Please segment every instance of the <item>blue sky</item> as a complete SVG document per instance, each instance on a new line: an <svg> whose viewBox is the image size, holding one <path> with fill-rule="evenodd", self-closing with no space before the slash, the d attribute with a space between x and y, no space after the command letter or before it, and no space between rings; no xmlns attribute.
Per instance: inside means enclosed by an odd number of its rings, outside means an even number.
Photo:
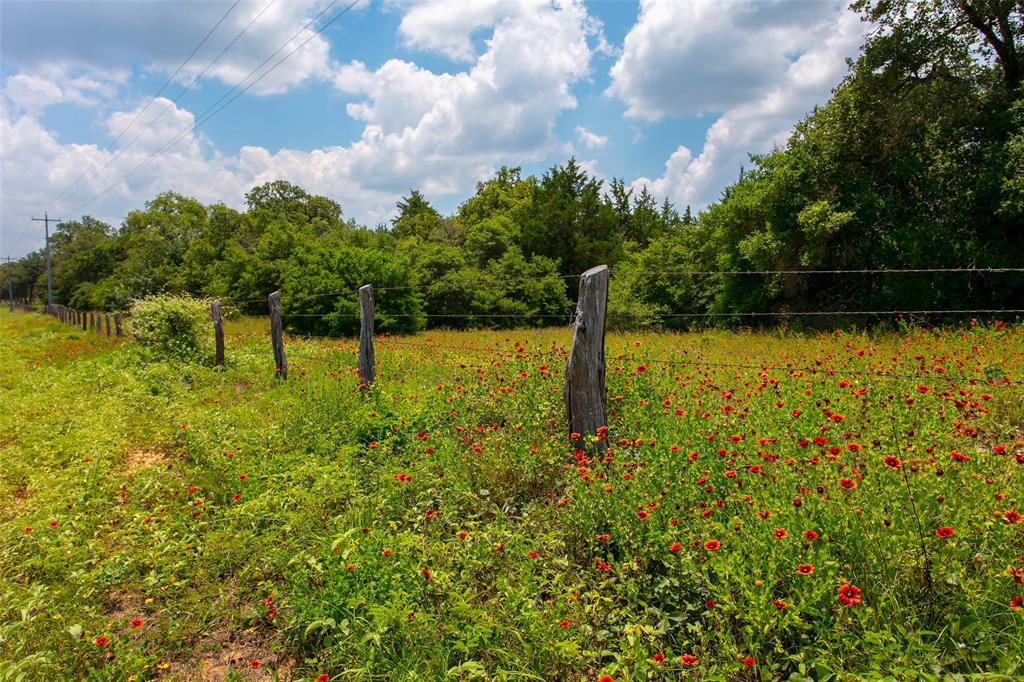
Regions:
<svg viewBox="0 0 1024 682"><path fill-rule="evenodd" d="M615 177L697 211L715 200L751 154L784 142L794 123L827 99L863 40L865 26L840 3L829 0L668 0L580 2L572 0L438 0L359 2L317 35L314 31L347 7L343 0L180 1L176 0L2 0L0 12L0 254L17 257L42 245L41 227L28 219L45 211L61 219L91 214L118 226L126 212L167 189L241 208L247 189L278 177L340 201L346 215L370 226L389 219L397 200L411 188L420 189L442 212L451 212L501 165L517 165L536 175L572 156L603 180ZM307 44L223 110L193 130L203 113L237 83L244 87L265 71L256 67L284 44L270 65L307 38ZM156 100L151 99L218 21L219 25ZM303 26L325 8L321 19L303 31ZM241 37L218 59L214 59L239 33Z"/></svg>

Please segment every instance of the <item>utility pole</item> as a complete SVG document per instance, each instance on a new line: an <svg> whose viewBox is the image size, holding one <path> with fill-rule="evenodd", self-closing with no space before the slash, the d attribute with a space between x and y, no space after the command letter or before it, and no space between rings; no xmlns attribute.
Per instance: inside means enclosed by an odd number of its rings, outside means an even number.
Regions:
<svg viewBox="0 0 1024 682"><path fill-rule="evenodd" d="M9 298L9 312L13 312L14 307L13 298L13 272L11 264L11 258L8 254L6 258L7 264L7 274Z"/></svg>
<svg viewBox="0 0 1024 682"><path fill-rule="evenodd" d="M47 302L48 306L53 306L52 283L51 252L49 242L49 234L48 223L52 220L56 223L62 222L60 219L49 219L48 214L44 211L44 218L30 218L34 221L44 222L46 234L46 255L47 277Z"/></svg>

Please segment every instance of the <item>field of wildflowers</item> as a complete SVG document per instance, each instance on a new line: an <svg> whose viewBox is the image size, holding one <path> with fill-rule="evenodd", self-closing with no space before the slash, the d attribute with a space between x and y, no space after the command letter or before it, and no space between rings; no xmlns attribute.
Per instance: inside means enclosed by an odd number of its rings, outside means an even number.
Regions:
<svg viewBox="0 0 1024 682"><path fill-rule="evenodd" d="M225 368L153 359L127 343L71 329L39 315L2 312L0 335L0 679L586 680L709 679L1018 679L1024 672L1024 384L1024 329L996 323L936 330L908 325L889 332L610 334L607 341L609 423L585 451L573 451L560 398L568 331L440 332L377 340L378 385L363 397L357 389L355 341L288 338L289 380L277 382L262 320L230 323Z"/></svg>

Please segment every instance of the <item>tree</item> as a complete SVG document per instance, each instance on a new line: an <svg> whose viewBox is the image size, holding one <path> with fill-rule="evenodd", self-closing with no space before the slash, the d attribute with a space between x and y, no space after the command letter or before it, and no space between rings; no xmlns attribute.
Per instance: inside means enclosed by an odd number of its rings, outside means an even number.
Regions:
<svg viewBox="0 0 1024 682"><path fill-rule="evenodd" d="M397 204L398 214L392 221L394 235L400 239L414 237L424 240L430 240L432 236L440 231L442 219L440 215L417 190L410 190L409 196L401 199Z"/></svg>

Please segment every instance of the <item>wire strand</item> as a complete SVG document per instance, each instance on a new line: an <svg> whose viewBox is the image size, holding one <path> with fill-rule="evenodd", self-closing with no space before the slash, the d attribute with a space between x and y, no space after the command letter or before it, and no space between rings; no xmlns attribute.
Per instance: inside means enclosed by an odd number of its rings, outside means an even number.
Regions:
<svg viewBox="0 0 1024 682"><path fill-rule="evenodd" d="M239 4L240 0L236 0L176 70L142 109L137 112L129 124L107 145L106 150L111 150L121 138L138 120L142 115L164 91L234 9ZM176 103L223 55L255 22L277 0L272 0L208 65L175 97L171 101ZM141 132L119 150L98 169L93 163L93 176L97 176L119 157L146 132L168 111L170 107L165 107ZM53 200L47 208L52 207L85 177L90 172L87 168L82 174ZM71 192L72 197L78 190Z"/></svg>
<svg viewBox="0 0 1024 682"><path fill-rule="evenodd" d="M203 113L193 124L182 131L170 141L128 172L121 180L123 182L144 168L151 162L175 145L187 135L193 132L261 81L295 53L354 7L361 0L354 0L340 12L328 21L258 77L225 101L229 94L234 91L267 63L293 40L326 13L339 0L332 0L329 4L251 72ZM117 187L119 183L115 183L69 213L77 213Z"/></svg>

